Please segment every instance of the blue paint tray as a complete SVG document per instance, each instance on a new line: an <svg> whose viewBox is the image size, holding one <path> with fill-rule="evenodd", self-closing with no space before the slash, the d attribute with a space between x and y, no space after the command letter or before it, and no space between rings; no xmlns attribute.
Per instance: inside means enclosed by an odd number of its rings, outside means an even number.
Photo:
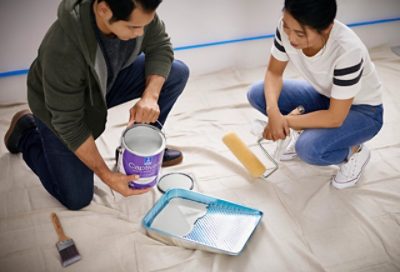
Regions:
<svg viewBox="0 0 400 272"><path fill-rule="evenodd" d="M166 192L154 205L151 210L147 213L143 220L143 224L147 232L150 236L167 244L179 246L187 248L204 250L217 253L232 255L236 255L240 254L246 244L257 226L260 222L263 213L258 210L184 189L171 189Z"/></svg>

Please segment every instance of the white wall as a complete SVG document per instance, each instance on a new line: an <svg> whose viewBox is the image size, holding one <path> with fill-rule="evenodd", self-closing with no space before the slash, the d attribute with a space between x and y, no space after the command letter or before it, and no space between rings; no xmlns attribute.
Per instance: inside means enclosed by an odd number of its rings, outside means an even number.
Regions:
<svg viewBox="0 0 400 272"><path fill-rule="evenodd" d="M159 9L159 14L165 22L175 47L232 39L255 36L274 33L277 21L280 16L283 0L164 0ZM0 72L28 68L34 58L41 40L51 23L56 17L56 12L59 0L16 0L10 1L0 0ZM176 56L189 64L191 68L192 75L207 73L233 66L243 67L258 66L265 63L268 55L271 39L217 46L176 52ZM338 13L338 19L347 23L395 17L400 17L400 0L337 0L339 8ZM400 45L400 21L396 22L371 26L359 27L354 29L369 47L385 44ZM6 79L0 78L0 83Z"/></svg>
<svg viewBox="0 0 400 272"><path fill-rule="evenodd" d="M281 15L283 0L204 0L200 1L192 0L168 0L160 6L159 12L166 24L175 47L203 43L270 34L275 32L277 22ZM271 39L254 41L181 51L176 51L176 57L182 59L188 63L191 68L192 74L203 74L233 66L242 67L258 66L266 63L272 41ZM400 0L337 0L338 6L338 19L345 23L350 23L388 18L400 17ZM353 28L369 48L384 44L400 45L400 21L392 23Z"/></svg>

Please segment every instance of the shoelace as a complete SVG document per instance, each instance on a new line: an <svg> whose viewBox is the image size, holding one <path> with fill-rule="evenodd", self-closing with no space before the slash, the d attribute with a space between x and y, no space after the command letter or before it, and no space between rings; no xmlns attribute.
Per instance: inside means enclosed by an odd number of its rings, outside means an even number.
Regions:
<svg viewBox="0 0 400 272"><path fill-rule="evenodd" d="M346 162L341 164L340 166L340 170L341 174L347 177L351 177L355 175L354 174L356 167L356 156L357 158L356 154L355 154L350 157L350 159Z"/></svg>

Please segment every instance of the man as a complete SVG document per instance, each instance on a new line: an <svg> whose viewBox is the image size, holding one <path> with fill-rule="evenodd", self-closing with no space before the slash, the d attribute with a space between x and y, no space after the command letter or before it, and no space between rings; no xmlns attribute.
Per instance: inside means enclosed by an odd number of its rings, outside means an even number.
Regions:
<svg viewBox="0 0 400 272"><path fill-rule="evenodd" d="M184 88L189 74L187 66L181 62L173 60L173 50L163 23L158 17L155 11L162 0L62 0L58 10L58 18L48 31L39 49L38 56L31 66L28 77L28 101L32 113L27 110L19 112L14 116L5 137L5 144L11 153L22 152L25 162L38 176L47 191L69 209L78 210L89 204L93 197L93 173L114 190L125 196L145 193L150 189L136 190L128 188L129 181L139 178L111 171L99 153L94 140L105 130L107 109L133 99L141 97L130 110L130 123L136 122L156 124L157 119L163 125L172 107ZM166 148L162 166L169 166L182 162L182 155L179 151Z"/></svg>

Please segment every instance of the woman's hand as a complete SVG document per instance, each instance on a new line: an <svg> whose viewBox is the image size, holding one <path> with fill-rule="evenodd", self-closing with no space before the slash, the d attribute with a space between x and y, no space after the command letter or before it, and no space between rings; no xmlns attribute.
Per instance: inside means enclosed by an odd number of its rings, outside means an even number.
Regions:
<svg viewBox="0 0 400 272"><path fill-rule="evenodd" d="M278 111L274 111L269 114L269 120L268 124L265 128L264 130L263 137L268 140L272 140L275 141L279 140L284 139L288 136L290 132L288 123L285 117Z"/></svg>
<svg viewBox="0 0 400 272"><path fill-rule="evenodd" d="M266 139L275 141L280 139L284 139L288 136L290 135L289 123L287 118L286 117L288 116L283 116L279 111L275 110L269 114L269 122L267 126L264 130L264 132L263 137ZM290 112L288 115L300 115L304 113L304 107L300 105Z"/></svg>

